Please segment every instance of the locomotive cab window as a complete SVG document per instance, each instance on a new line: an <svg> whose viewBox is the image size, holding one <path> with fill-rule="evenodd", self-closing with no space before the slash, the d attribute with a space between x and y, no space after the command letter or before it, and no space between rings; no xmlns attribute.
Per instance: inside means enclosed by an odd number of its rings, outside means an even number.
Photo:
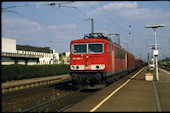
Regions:
<svg viewBox="0 0 170 113"><path fill-rule="evenodd" d="M103 44L88 44L88 53L102 53L103 51Z"/></svg>
<svg viewBox="0 0 170 113"><path fill-rule="evenodd" d="M87 44L73 44L72 47L72 53L87 53Z"/></svg>
<svg viewBox="0 0 170 113"><path fill-rule="evenodd" d="M110 51L110 43L107 43L107 52L109 55Z"/></svg>

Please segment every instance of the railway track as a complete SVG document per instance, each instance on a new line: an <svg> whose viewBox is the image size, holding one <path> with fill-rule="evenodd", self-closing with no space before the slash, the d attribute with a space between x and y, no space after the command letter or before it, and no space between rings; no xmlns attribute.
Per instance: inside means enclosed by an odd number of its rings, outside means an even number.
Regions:
<svg viewBox="0 0 170 113"><path fill-rule="evenodd" d="M64 85L69 83L70 82L72 81L68 79L66 80L64 80L64 81L51 84L39 85L41 86L34 87L24 88L26 89L12 91L8 92L2 93L2 101L6 101L11 100L17 98L27 97L28 96L36 93L50 90L54 88L58 88L64 86Z"/></svg>
<svg viewBox="0 0 170 113"><path fill-rule="evenodd" d="M29 111L34 112L40 111L38 112L46 110L44 111L48 112L46 111L51 111L51 106L50 108L51 104L51 103L55 103L53 102L58 103L60 102L56 102L63 98L66 98L80 91L81 90L83 89L79 89L79 90L74 91L70 93L64 95L53 99L51 100L40 104L32 107L25 110L21 111L22 113L27 112L31 112ZM60 112L67 108L69 106L73 105L73 103L72 103L68 105L63 107L63 108L58 110L57 112L60 111ZM57 109L57 106L54 108ZM44 107L45 106L47 107Z"/></svg>
<svg viewBox="0 0 170 113"><path fill-rule="evenodd" d="M73 90L71 85L71 81L67 81L55 84L42 86L20 90L12 92L7 92L3 94L2 95L2 111L5 112L45 112L49 111L53 112L58 111L58 112L63 110L78 102L92 94L96 92L94 91L89 91L81 90L75 91Z"/></svg>

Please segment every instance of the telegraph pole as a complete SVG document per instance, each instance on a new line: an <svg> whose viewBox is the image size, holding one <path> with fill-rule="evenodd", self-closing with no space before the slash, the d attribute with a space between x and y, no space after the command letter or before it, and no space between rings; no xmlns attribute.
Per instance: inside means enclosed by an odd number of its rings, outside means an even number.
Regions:
<svg viewBox="0 0 170 113"><path fill-rule="evenodd" d="M91 20L91 33L93 37L94 35L94 25L93 18L89 18L85 20Z"/></svg>
<svg viewBox="0 0 170 113"><path fill-rule="evenodd" d="M92 34L94 34L94 29L93 18L91 18L91 26L92 30L91 28Z"/></svg>

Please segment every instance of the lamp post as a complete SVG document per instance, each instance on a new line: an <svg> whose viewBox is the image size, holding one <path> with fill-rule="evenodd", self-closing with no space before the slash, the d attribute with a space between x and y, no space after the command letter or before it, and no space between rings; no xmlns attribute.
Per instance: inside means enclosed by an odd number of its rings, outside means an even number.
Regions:
<svg viewBox="0 0 170 113"><path fill-rule="evenodd" d="M52 42L55 43L59 42L63 42L65 41L50 41L50 42L50 65L53 57L51 59L51 55L52 51L51 50L52 50L51 45Z"/></svg>
<svg viewBox="0 0 170 113"><path fill-rule="evenodd" d="M145 28L153 28L154 30L154 34L155 46L154 50L155 49L154 51L155 61L156 66L155 64L156 68L156 77L157 81L159 81L158 68L158 62L157 58L158 54L157 46L156 37L156 28L160 27L164 27L166 25L162 24L158 24L156 25L146 25Z"/></svg>

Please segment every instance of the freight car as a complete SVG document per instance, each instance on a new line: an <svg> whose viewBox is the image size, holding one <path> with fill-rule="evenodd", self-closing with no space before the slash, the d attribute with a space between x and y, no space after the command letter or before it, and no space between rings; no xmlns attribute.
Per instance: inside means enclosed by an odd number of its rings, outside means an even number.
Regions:
<svg viewBox="0 0 170 113"><path fill-rule="evenodd" d="M94 33L92 34L85 35L84 39L75 40L71 41L70 46L70 75L72 79L72 84L75 88L96 89L100 89L105 87L106 85L111 83L126 75L128 74L126 73L133 71L135 68L135 56L128 52L119 45L112 42L110 38L105 36L101 33Z"/></svg>
<svg viewBox="0 0 170 113"><path fill-rule="evenodd" d="M144 62L143 61L139 59L135 59L136 67L136 69L139 69L145 66Z"/></svg>

